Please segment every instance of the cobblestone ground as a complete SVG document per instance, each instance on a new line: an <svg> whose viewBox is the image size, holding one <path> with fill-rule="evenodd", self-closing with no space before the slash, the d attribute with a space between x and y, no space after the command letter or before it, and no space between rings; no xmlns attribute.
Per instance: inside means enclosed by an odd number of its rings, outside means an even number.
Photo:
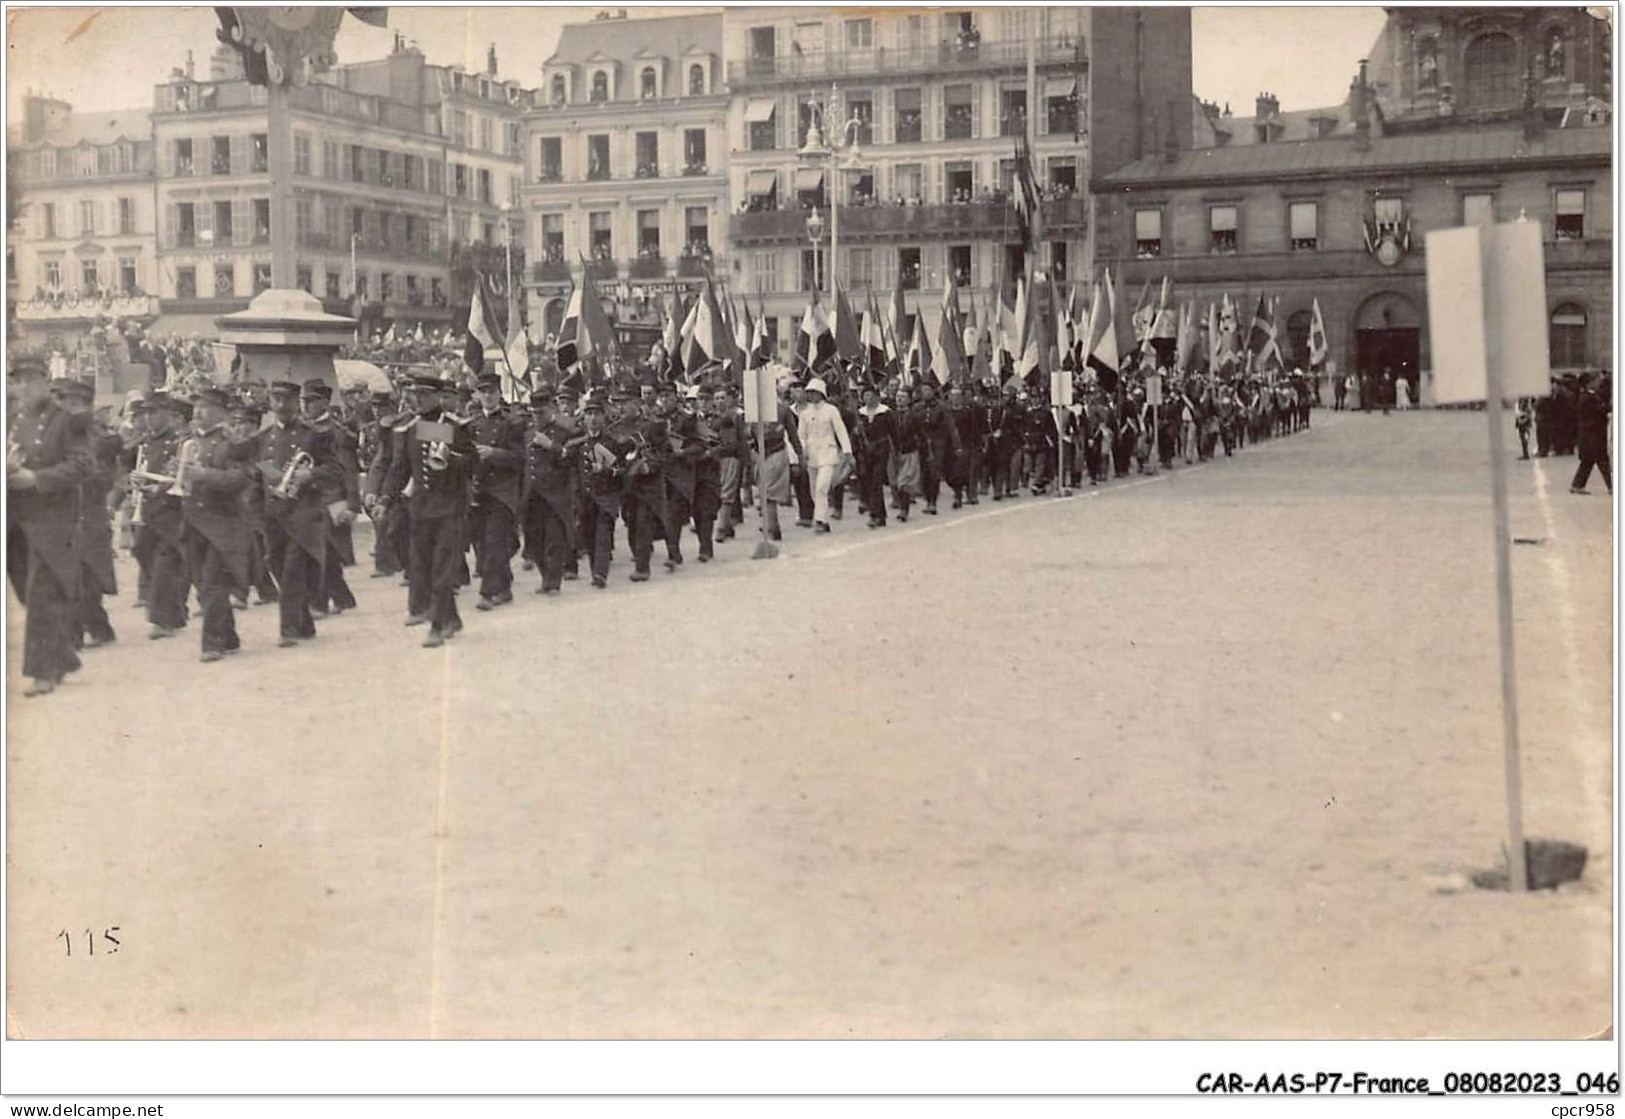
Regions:
<svg viewBox="0 0 1625 1119"><path fill-rule="evenodd" d="M719 559L631 586L623 543L609 591L571 582L558 600L519 597L434 652L403 626L405 589L355 573L361 609L326 623L314 645L277 651L273 608L243 616L244 655L200 666L194 636L150 645L127 592L113 611L122 636L50 700L23 700L13 666L8 740L11 1030L14 1036L1569 1037L1607 1027L1611 984L1610 501L1566 493L1573 459L1513 463L1513 533L1543 541L1514 548L1528 832L1588 844L1585 881L1555 893L1436 892L1445 875L1497 862L1504 818L1486 434L1482 414L1316 415L1316 429L1215 464L1115 483L1069 501L1026 497L871 532L850 514L828 538L791 528L784 557L753 564L746 532ZM119 926L118 954L67 959L59 932ZM21 620L14 601L8 632L15 667Z"/></svg>

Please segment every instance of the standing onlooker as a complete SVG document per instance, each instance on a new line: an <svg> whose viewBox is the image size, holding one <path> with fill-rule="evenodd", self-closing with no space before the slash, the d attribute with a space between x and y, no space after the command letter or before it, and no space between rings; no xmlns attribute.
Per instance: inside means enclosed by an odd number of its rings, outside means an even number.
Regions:
<svg viewBox="0 0 1625 1119"><path fill-rule="evenodd" d="M1533 406L1530 397L1520 397L1517 401L1515 407L1515 425L1521 446L1521 460L1528 460L1530 456L1529 440L1531 427L1533 422Z"/></svg>
<svg viewBox="0 0 1625 1119"><path fill-rule="evenodd" d="M1577 441L1579 464L1571 485L1571 493L1584 494L1593 464L1600 472L1611 495L1612 489L1608 437L1609 415L1611 407L1611 378L1607 372L1595 375L1596 381L1588 379L1581 387L1576 407Z"/></svg>

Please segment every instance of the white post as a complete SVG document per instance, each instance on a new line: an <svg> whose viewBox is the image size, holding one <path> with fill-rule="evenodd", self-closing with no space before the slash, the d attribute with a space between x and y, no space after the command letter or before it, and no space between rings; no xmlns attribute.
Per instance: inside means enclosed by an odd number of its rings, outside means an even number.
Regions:
<svg viewBox="0 0 1625 1119"><path fill-rule="evenodd" d="M1503 712L1504 761L1507 805L1509 888L1518 893L1527 890L1525 845L1522 820L1521 771L1515 663L1513 606L1511 580L1510 532L1501 369L1498 361L1487 362L1486 411L1489 427L1497 584L1499 638L1501 647L1501 693Z"/></svg>

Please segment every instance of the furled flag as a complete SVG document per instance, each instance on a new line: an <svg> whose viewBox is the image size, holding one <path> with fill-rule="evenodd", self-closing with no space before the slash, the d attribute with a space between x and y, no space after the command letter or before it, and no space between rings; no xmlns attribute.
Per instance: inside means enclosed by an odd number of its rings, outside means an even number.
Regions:
<svg viewBox="0 0 1625 1119"><path fill-rule="evenodd" d="M736 314L734 320L735 363L737 367L733 370L736 375L750 365L754 349L755 324L749 311L747 299L742 302L742 314Z"/></svg>
<svg viewBox="0 0 1625 1119"><path fill-rule="evenodd" d="M1146 348L1156 319L1156 305L1153 301L1151 290L1151 279L1147 277L1134 312L1131 317L1132 333L1136 348Z"/></svg>
<svg viewBox="0 0 1625 1119"><path fill-rule="evenodd" d="M573 365L589 356L591 352L590 340L582 347L580 323L582 294L581 288L572 286L557 335L555 358L561 372L569 370Z"/></svg>
<svg viewBox="0 0 1625 1119"><path fill-rule="evenodd" d="M1055 360L1058 366L1068 369L1074 369L1074 330L1070 305L1072 296L1063 304L1059 284L1049 284L1056 335L1056 351Z"/></svg>
<svg viewBox="0 0 1625 1119"><path fill-rule="evenodd" d="M683 372L682 355L684 337L683 330L686 320L681 293L673 292L665 308L661 343L666 356L666 368L656 371L661 377L673 381Z"/></svg>
<svg viewBox="0 0 1625 1119"><path fill-rule="evenodd" d="M902 335L907 315L901 267L897 274L885 325L888 329L891 348L890 357L901 366L904 358L908 342Z"/></svg>
<svg viewBox="0 0 1625 1119"><path fill-rule="evenodd" d="M1031 154L1027 144L1025 129L1017 131L1015 139L1015 165L1013 181L1013 203L1024 251L1030 254L1034 248L1033 233L1039 203L1039 191L1034 172Z"/></svg>
<svg viewBox="0 0 1625 1119"><path fill-rule="evenodd" d="M1264 370L1271 359L1280 364L1281 358L1273 314L1269 298L1261 293L1248 335L1247 346L1253 368L1260 371Z"/></svg>
<svg viewBox="0 0 1625 1119"><path fill-rule="evenodd" d="M1317 370L1324 367L1329 348L1324 321L1316 297L1312 304L1312 317L1308 340L1309 353L1311 368Z"/></svg>
<svg viewBox="0 0 1625 1119"><path fill-rule="evenodd" d="M1208 357L1209 370L1212 375L1218 375L1221 367L1221 340L1218 304L1210 301L1207 315Z"/></svg>
<svg viewBox="0 0 1625 1119"><path fill-rule="evenodd" d="M904 384L913 385L916 380L929 380L940 384L940 379L935 372L934 359L925 324L924 307L915 317L912 339L908 349L904 366Z"/></svg>
<svg viewBox="0 0 1625 1119"><path fill-rule="evenodd" d="M1088 349L1087 363L1100 377L1102 386L1109 391L1115 387L1120 363L1116 325L1117 306L1109 268L1104 271L1104 285L1093 293L1087 345Z"/></svg>
<svg viewBox="0 0 1625 1119"><path fill-rule="evenodd" d="M801 327L796 338L794 356L795 366L810 371L818 368L835 354L835 339L826 314L819 302L818 294L815 290L801 321Z"/></svg>
<svg viewBox="0 0 1625 1119"><path fill-rule="evenodd" d="M709 282L696 299L693 325L684 354L684 365L688 382L693 383L705 365L725 362L731 353L726 326Z"/></svg>
<svg viewBox="0 0 1625 1119"><path fill-rule="evenodd" d="M1151 332L1152 339L1157 340L1176 341L1178 337L1179 310L1172 300L1172 282L1170 277L1165 275L1161 287L1158 302L1158 306Z"/></svg>
<svg viewBox="0 0 1625 1119"><path fill-rule="evenodd" d="M1024 314L1019 355L1016 366L1017 376L1035 388L1047 376L1049 343L1044 308L1049 298L1044 289L1049 286L1040 279L1035 279L1032 292L1025 294L1018 291L1018 305L1023 307Z"/></svg>
<svg viewBox="0 0 1625 1119"><path fill-rule="evenodd" d="M488 291L486 279L477 273L471 301L465 347L463 357L469 369L477 376L483 371L486 351L501 350L504 334Z"/></svg>
<svg viewBox="0 0 1625 1119"><path fill-rule="evenodd" d="M833 325L836 351L842 361L860 363L864 360L864 348L856 316L843 288L837 280L836 294L835 321Z"/></svg>
<svg viewBox="0 0 1625 1119"><path fill-rule="evenodd" d="M1225 292L1219 311L1219 363L1240 364L1240 341L1238 317L1235 304L1229 295Z"/></svg>
<svg viewBox="0 0 1625 1119"><path fill-rule="evenodd" d="M886 362L886 341L880 316L872 290L869 294L868 304L863 317L860 335L865 352L866 367L872 374L883 369Z"/></svg>
<svg viewBox="0 0 1625 1119"><path fill-rule="evenodd" d="M945 283L938 328L937 347L942 355L942 376L947 382L958 382L968 380L970 376L969 362L964 347L962 317L956 288L950 277Z"/></svg>
<svg viewBox="0 0 1625 1119"><path fill-rule="evenodd" d="M1178 314L1175 367L1182 373L1189 371L1195 354L1197 339L1197 327L1194 307L1187 303L1179 307Z"/></svg>
<svg viewBox="0 0 1625 1119"><path fill-rule="evenodd" d="M532 385L529 374L529 338L519 315L515 314L509 330L507 342L504 350L505 358L504 368L501 372L503 399L509 403L519 403L527 401Z"/></svg>

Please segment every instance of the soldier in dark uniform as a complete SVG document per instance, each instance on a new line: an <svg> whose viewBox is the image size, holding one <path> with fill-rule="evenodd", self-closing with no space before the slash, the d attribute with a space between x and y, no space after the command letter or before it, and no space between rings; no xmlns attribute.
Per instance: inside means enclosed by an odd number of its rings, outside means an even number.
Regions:
<svg viewBox="0 0 1625 1119"><path fill-rule="evenodd" d="M320 494L342 478L338 456L330 436L310 426L299 415L299 385L281 380L270 385L273 421L258 434L254 453L264 484L268 557L279 587L280 647L290 647L317 635L309 603L309 590L318 580L327 555L329 519Z"/></svg>
<svg viewBox="0 0 1625 1119"><path fill-rule="evenodd" d="M149 568L147 607L150 640L171 637L186 624L189 579L185 564L182 500L169 492L173 483L136 478L132 483L143 491L143 525L138 534L137 547L146 555ZM186 437L185 426L190 417L190 405L168 394L158 394L150 403L148 421L150 433L144 444L147 474L172 477Z"/></svg>
<svg viewBox="0 0 1625 1119"><path fill-rule="evenodd" d="M193 427L197 450L180 481L188 489L183 501L185 520L185 548L192 581L196 585L202 616L201 660L207 664L241 648L233 617L232 593L246 588L249 575L249 535L241 498L242 492L259 486L253 462L255 443L234 437L226 422L229 400L222 391L210 388L199 393L193 400Z"/></svg>
<svg viewBox="0 0 1625 1119"><path fill-rule="evenodd" d="M122 448L120 463L120 477L115 481L128 507L128 548L137 565L137 582L134 606L138 609L145 609L150 580L147 551L141 546L141 525L136 521L135 514L138 507L135 501L136 491L131 483L130 472L135 470L140 454L140 449L149 434L148 418L149 404L145 397L134 400L128 407L128 420L120 432Z"/></svg>
<svg viewBox="0 0 1625 1119"><path fill-rule="evenodd" d="M557 411L554 390L544 387L530 394L533 421L525 445L523 484L523 518L525 541L531 558L541 569L542 581L537 594L557 594L560 590L567 560L574 556L574 504L576 487L577 449L587 441L572 419Z"/></svg>
<svg viewBox="0 0 1625 1119"><path fill-rule="evenodd" d="M248 584L256 589L258 604L275 603L280 596L269 565L265 513L265 487L256 483L245 486L238 494L237 499L247 540L248 560ZM257 438L263 414L258 405L240 401L231 408L230 433L236 441L250 441ZM234 606L240 609L247 608L246 590L233 599Z"/></svg>
<svg viewBox="0 0 1625 1119"><path fill-rule="evenodd" d="M422 375L413 378L413 398L419 421L405 443L404 453L395 458L379 500L387 506L401 499L410 504L411 536L409 567L409 605L413 597L427 598L427 616L413 612L406 623L411 626L427 621L431 627L423 646L438 647L463 628L455 600L456 589L466 580L466 518L473 467L478 461L470 423L452 411L444 395L450 384L434 376Z"/></svg>
<svg viewBox="0 0 1625 1119"><path fill-rule="evenodd" d="M957 428L937 394L937 383L933 374L921 379L918 401L912 407L920 434L921 468L926 514L937 515L937 503L941 487L953 458L959 452L959 437Z"/></svg>
<svg viewBox="0 0 1625 1119"><path fill-rule="evenodd" d="M1025 422L1025 410L1018 400L1016 385L1012 382L1005 384L1002 401L994 405L990 444L992 461L990 467L993 480L993 501L1000 501L1007 497L1019 497L1019 477Z"/></svg>
<svg viewBox="0 0 1625 1119"><path fill-rule="evenodd" d="M681 547L682 529L691 519L695 496L697 462L704 455L695 418L680 408L675 383L663 380L657 388L655 419L664 427L651 433L650 438L658 453L657 458L664 485L664 514L662 524L667 551L667 571L684 563ZM711 553L711 542L707 536L701 551L708 561Z"/></svg>
<svg viewBox="0 0 1625 1119"><path fill-rule="evenodd" d="M721 487L721 462L724 449L714 426L716 412L715 397L710 383L703 381L695 388L696 413L691 418L693 431L686 437L697 441L698 453L694 461L694 492L691 516L699 547L699 562L708 563L714 556L714 530L717 517L722 506Z"/></svg>
<svg viewBox="0 0 1625 1119"><path fill-rule="evenodd" d="M331 406L332 387L318 377L304 381L301 394L301 406L306 422L330 439L339 465L336 475L323 483L320 496L326 516L327 549L319 583L311 587L310 596L313 616L322 617L355 608L357 602L343 574L344 568L355 564L352 525L361 508L359 467L356 436L332 413Z"/></svg>
<svg viewBox="0 0 1625 1119"><path fill-rule="evenodd" d="M74 417L84 417L89 425L89 440L95 471L81 486L79 517L79 552L81 568L74 638L75 648L94 647L113 642L117 638L102 601L104 595L116 595L117 589L109 499L120 471L122 444L119 434L91 416L96 388L92 382L66 379L52 382L60 406Z"/></svg>
<svg viewBox="0 0 1625 1119"><path fill-rule="evenodd" d="M473 469L470 529L479 578L479 598L475 608L483 611L512 602L512 558L517 549L521 483L524 470L524 420L509 413L502 405L500 376L483 373L477 381L476 406L469 423L478 459Z"/></svg>
<svg viewBox="0 0 1625 1119"><path fill-rule="evenodd" d="M402 443L401 433L415 422L410 409L396 405L393 396L374 403L371 436L362 442L365 468L362 489L362 506L373 522L375 541L373 578L385 578L402 574L406 566L405 505L399 505L387 511L377 505L376 500L393 456Z"/></svg>
<svg viewBox="0 0 1625 1119"><path fill-rule="evenodd" d="M640 397L622 392L622 412L612 432L633 444L633 454L626 472L626 487L622 509L635 568L629 581L641 582L649 580L653 546L656 537L664 534L665 516L665 497L664 460L669 454L664 421L643 414L644 404ZM676 562L669 557L665 564L668 571L676 571Z"/></svg>
<svg viewBox="0 0 1625 1119"><path fill-rule="evenodd" d="M896 417L880 399L879 387L870 382L864 386L864 404L858 411L856 423L852 429L859 468L859 485L870 528L884 527L888 521L885 491L889 469L898 434Z"/></svg>
<svg viewBox="0 0 1625 1119"><path fill-rule="evenodd" d="M726 390L712 395L709 421L718 439L718 448L715 454L719 480L719 521L715 534L716 543L733 539L735 535L734 525L740 520L740 492L749 451L750 434L741 414L734 406L731 394Z"/></svg>
<svg viewBox="0 0 1625 1119"><path fill-rule="evenodd" d="M34 696L51 693L66 674L78 669L80 661L73 647L75 596L81 572L77 545L80 487L94 470L86 417L73 416L59 406L48 391L46 366L36 359L22 358L12 367L8 381L16 399L8 435L7 486L7 562L9 579L25 610L23 674L32 680L23 695Z"/></svg>
<svg viewBox="0 0 1625 1119"><path fill-rule="evenodd" d="M605 426L605 402L602 390L594 390L584 401L582 419L586 441L576 450L585 514L583 519L591 530L586 542L590 559L592 586L603 589L607 584L616 519L622 511L624 471L632 448L629 442L611 433Z"/></svg>

